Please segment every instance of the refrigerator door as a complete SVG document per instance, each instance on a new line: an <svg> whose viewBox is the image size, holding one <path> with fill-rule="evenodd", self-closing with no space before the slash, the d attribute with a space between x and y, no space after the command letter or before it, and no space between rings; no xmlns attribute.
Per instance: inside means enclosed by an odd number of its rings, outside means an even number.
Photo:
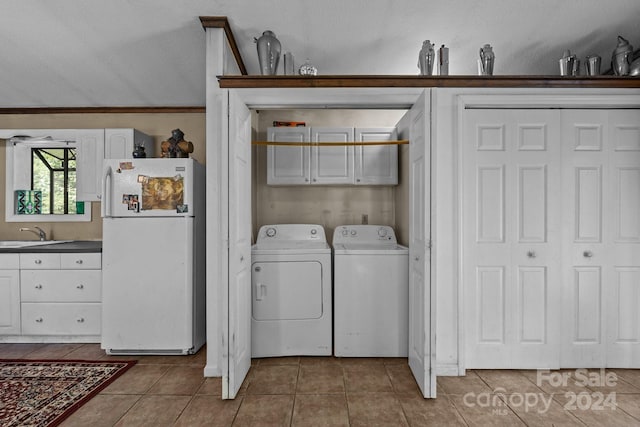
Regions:
<svg viewBox="0 0 640 427"><path fill-rule="evenodd" d="M196 200L194 189L195 185L195 160L187 158L183 159L108 159L104 161L103 174L103 190L102 217L142 217L175 216L193 216L195 211L194 203L205 202Z"/></svg>
<svg viewBox="0 0 640 427"><path fill-rule="evenodd" d="M190 353L194 343L194 306L193 233L194 217L179 218L104 218L103 223L103 296L102 348L113 354L139 353L160 354L179 354Z"/></svg>

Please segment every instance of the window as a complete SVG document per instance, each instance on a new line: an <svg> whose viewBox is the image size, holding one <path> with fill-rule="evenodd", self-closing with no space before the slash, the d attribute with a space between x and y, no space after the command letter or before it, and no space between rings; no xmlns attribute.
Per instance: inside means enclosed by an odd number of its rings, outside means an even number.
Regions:
<svg viewBox="0 0 640 427"><path fill-rule="evenodd" d="M15 138L7 139L6 160L6 207L5 216L7 222L49 222L72 221L91 221L91 203L76 199L77 170L79 155L75 135L67 132L50 136L34 138ZM22 214L18 212L20 193L27 193L29 198L36 193L41 213Z"/></svg>
<svg viewBox="0 0 640 427"><path fill-rule="evenodd" d="M31 162L32 160L31 190L41 191L42 196L41 203L42 213L51 214L76 214L76 148L63 147L65 148L32 148Z"/></svg>

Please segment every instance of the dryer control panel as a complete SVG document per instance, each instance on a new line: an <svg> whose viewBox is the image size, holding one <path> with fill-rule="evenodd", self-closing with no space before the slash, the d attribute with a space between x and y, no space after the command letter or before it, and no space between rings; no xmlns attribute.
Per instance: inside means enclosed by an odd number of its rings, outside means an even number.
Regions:
<svg viewBox="0 0 640 427"><path fill-rule="evenodd" d="M390 243L397 243L397 241L393 228L389 226L381 225L344 225L336 227L333 237L333 244L355 243L372 244L382 243L386 245Z"/></svg>
<svg viewBox="0 0 640 427"><path fill-rule="evenodd" d="M261 243L272 241L272 242L295 241L313 241L326 242L326 239L324 229L321 225L311 224L277 224L273 225L264 225L259 230L257 241Z"/></svg>

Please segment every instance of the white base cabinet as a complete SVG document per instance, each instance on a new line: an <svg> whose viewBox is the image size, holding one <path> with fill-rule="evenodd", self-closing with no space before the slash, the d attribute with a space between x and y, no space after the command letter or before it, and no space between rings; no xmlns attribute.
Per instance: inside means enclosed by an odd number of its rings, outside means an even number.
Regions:
<svg viewBox="0 0 640 427"><path fill-rule="evenodd" d="M1 299L2 309L0 335L0 342L99 342L101 331L101 253L23 253L21 254L7 254L7 260L12 260L19 269L10 270L0 270L0 278L8 271L15 277L11 286L14 291L8 294L9 286L0 279L0 292L10 297ZM10 317L4 313L12 313Z"/></svg>
<svg viewBox="0 0 640 427"><path fill-rule="evenodd" d="M19 254L0 254L0 335L9 334L20 334L20 295L19 272Z"/></svg>

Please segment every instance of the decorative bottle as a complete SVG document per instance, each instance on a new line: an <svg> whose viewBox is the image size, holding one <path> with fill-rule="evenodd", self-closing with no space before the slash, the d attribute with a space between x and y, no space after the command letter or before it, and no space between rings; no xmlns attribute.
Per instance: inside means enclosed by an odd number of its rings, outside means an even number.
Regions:
<svg viewBox="0 0 640 427"><path fill-rule="evenodd" d="M259 63L262 75L275 75L277 71L279 61L281 52L281 44L272 31L267 30L263 32L262 37L253 40L257 43L257 48Z"/></svg>
<svg viewBox="0 0 640 427"><path fill-rule="evenodd" d="M612 55L612 68L615 75L624 76L629 74L630 70L630 65L633 48L626 39L618 35L618 43Z"/></svg>
<svg viewBox="0 0 640 427"><path fill-rule="evenodd" d="M433 67L435 60L435 55L434 44L429 41L431 40L425 40L419 53L418 66L420 70L420 75L432 75L433 71Z"/></svg>

